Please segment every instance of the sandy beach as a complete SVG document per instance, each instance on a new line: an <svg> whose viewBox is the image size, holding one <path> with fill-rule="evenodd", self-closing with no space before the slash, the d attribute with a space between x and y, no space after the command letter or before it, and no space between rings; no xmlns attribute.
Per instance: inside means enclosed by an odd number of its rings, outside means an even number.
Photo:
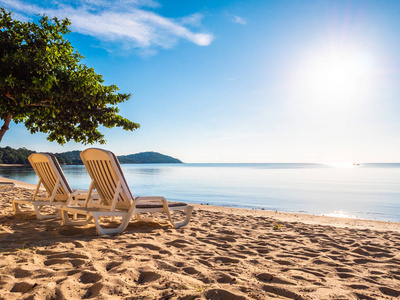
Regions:
<svg viewBox="0 0 400 300"><path fill-rule="evenodd" d="M335 218L319 216L196 205L192 219L188 226L180 229L172 229L162 223L142 224L133 221L122 234L113 236L96 236L94 226L76 227L62 226L60 219L36 220L33 212L15 217L9 200L17 198L28 199L32 196L34 186L18 182L12 192L0 193L0 299L214 299L394 299L400 297L400 223Z"/></svg>

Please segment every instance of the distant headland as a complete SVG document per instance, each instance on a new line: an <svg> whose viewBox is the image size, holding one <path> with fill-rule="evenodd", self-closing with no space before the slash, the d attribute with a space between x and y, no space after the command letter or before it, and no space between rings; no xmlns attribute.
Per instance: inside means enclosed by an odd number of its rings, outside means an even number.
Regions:
<svg viewBox="0 0 400 300"><path fill-rule="evenodd" d="M143 152L139 153L127 155L117 156L121 164L133 164L156 163L183 163L180 160L160 153L154 152ZM0 148L0 164L7 165L29 165L28 156L37 151L30 150L25 148L16 149L9 147ZM54 153L58 160L60 164L67 165L83 165L79 155L81 151L76 150L60 153Z"/></svg>

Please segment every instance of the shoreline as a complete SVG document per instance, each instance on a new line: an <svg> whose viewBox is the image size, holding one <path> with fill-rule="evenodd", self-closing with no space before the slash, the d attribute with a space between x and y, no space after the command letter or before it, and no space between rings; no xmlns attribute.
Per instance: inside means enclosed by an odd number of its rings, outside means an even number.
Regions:
<svg viewBox="0 0 400 300"><path fill-rule="evenodd" d="M32 184L16 180L8 178L2 177L0 177L0 181L5 182L11 182L15 183L16 188L17 187L24 188L28 189L33 190L35 189L37 185L36 184Z"/></svg>
<svg viewBox="0 0 400 300"><path fill-rule="evenodd" d="M191 204L197 209L202 209L214 212L224 212L247 216L251 215L254 216L267 217L275 219L278 221L291 222L301 222L310 225L315 225L334 226L340 228L363 229L367 229L383 231L391 231L400 232L400 223L398 222L371 220L349 218L333 217L299 213L291 213L275 211L246 209L242 208L235 208L218 206L208 205Z"/></svg>
<svg viewBox="0 0 400 300"><path fill-rule="evenodd" d="M191 204L197 209L202 209L214 212L224 212L233 213L241 215L245 215L264 216L288 222L302 222L306 224L310 224L329 225L343 228L347 227L351 228L366 229L371 229L383 231L388 230L400 232L400 222L372 220L351 218L334 217L319 215L315 215L303 213L293 213L274 211L239 208L199 204ZM21 181L13 180L8 178L0 177L0 181L13 182L15 183L17 187L33 190L37 187L35 184L26 183Z"/></svg>

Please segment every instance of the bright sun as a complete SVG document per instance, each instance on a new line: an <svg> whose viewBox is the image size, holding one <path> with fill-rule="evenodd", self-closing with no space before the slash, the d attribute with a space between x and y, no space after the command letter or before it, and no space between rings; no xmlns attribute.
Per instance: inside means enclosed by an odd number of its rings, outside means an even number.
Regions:
<svg viewBox="0 0 400 300"><path fill-rule="evenodd" d="M315 97L328 100L335 98L336 101L341 99L358 98L365 94L365 90L369 82L371 71L370 61L368 57L361 52L353 49L339 49L335 48L311 56L306 63L307 66L305 72L306 85L309 91Z"/></svg>

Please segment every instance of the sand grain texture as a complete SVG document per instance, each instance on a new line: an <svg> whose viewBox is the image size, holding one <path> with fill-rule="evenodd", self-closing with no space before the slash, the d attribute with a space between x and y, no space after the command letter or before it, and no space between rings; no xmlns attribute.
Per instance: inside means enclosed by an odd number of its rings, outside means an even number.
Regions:
<svg viewBox="0 0 400 300"><path fill-rule="evenodd" d="M215 300L270 299L395 299L400 297L400 232L398 223L345 220L335 220L337 226L316 224L317 217L308 219L299 215L213 207L196 205L192 221L187 227L176 230L161 224L140 224L133 221L122 234L114 236L96 236L94 226L76 227L62 226L60 220L36 220L33 213L17 216L13 215L10 199L31 197L33 191L17 187L12 192L0 194L0 299L210 299ZM329 218L321 218L328 224Z"/></svg>

